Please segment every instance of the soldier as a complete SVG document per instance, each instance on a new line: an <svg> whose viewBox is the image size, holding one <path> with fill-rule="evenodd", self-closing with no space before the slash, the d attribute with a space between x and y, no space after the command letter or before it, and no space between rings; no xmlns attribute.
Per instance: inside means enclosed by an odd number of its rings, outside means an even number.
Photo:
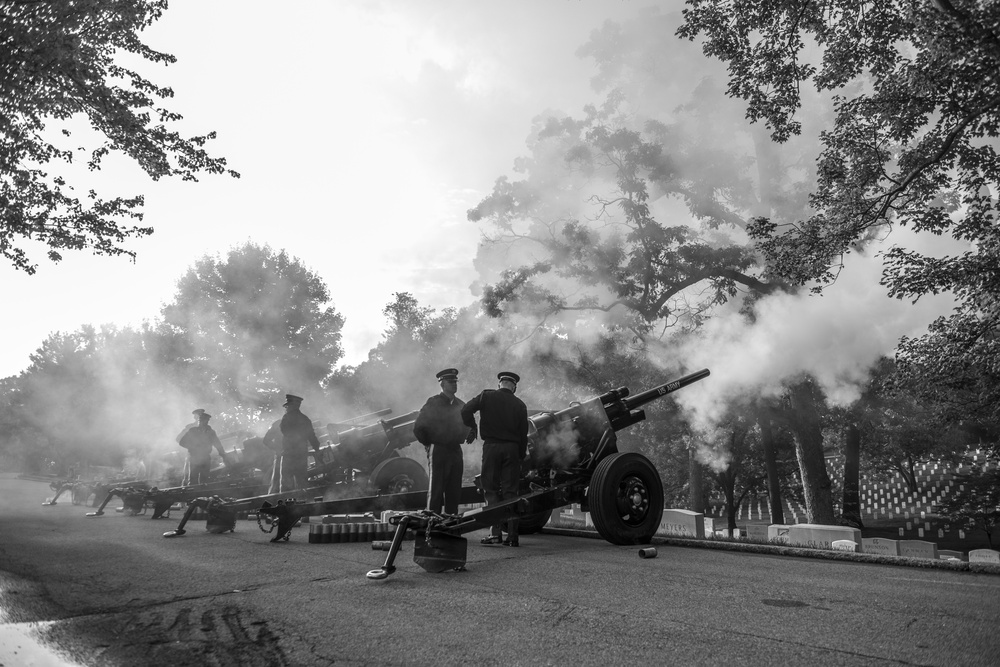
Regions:
<svg viewBox="0 0 1000 667"><path fill-rule="evenodd" d="M518 493L520 473L520 463L527 455L527 437L529 425L525 404L514 395L520 377L515 373L507 371L498 374L498 390L485 390L466 404L461 411L463 422L471 428L477 427L473 413L480 412L479 433L484 442L481 481L487 505L497 504L503 500L515 498ZM503 539L501 523L493 524L490 535L482 540L482 544L500 544L515 547L519 546L517 517L507 519L508 533L507 541Z"/></svg>
<svg viewBox="0 0 1000 667"><path fill-rule="evenodd" d="M283 441L280 428L282 419L278 419L273 422L265 434L262 438L262 442L265 448L272 456L272 460L269 468L265 470L264 478L269 480L269 487L267 492L269 495L280 492L281 467L283 448Z"/></svg>
<svg viewBox="0 0 1000 667"><path fill-rule="evenodd" d="M194 421L186 425L174 440L179 444L188 431L193 428L198 426L200 415L205 413L205 409L196 409L191 412L194 416ZM181 485L187 487L190 483L190 456L185 458L182 468L181 476L182 474Z"/></svg>
<svg viewBox="0 0 1000 667"><path fill-rule="evenodd" d="M280 492L307 488L308 449L311 444L317 462L321 460L320 444L313 427L311 419L299 411L303 398L290 394L286 394L286 401L283 405L286 411L280 422L280 429L282 436L281 485Z"/></svg>
<svg viewBox="0 0 1000 667"><path fill-rule="evenodd" d="M464 467L464 460L461 445L475 440L476 430L465 425L461 412L464 402L456 396L458 380L458 369L450 368L437 372L436 377L441 387L442 392L429 398L421 409L414 423L413 432L417 440L424 445L428 455L428 467L430 471L430 485L427 509L439 513L457 514Z"/></svg>
<svg viewBox="0 0 1000 667"><path fill-rule="evenodd" d="M192 485L197 484L203 484L209 482L209 473L211 465L211 450L214 446L228 466L227 456L218 437L213 429L208 425L211 415L200 409L193 412L198 416L198 426L189 426L179 437L180 446L188 450L190 475L188 483Z"/></svg>

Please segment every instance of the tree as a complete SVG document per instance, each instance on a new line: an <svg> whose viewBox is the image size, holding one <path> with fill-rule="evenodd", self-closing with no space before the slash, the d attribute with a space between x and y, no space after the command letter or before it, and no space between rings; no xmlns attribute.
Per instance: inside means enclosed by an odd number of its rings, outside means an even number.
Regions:
<svg viewBox="0 0 1000 667"><path fill-rule="evenodd" d="M211 392L223 407L248 417L275 410L285 392L319 395L336 362L342 357L341 335L344 319L330 304L330 294L323 280L288 253L250 243L231 249L226 257L204 256L179 281L174 301L163 308L163 337L180 364L187 368L185 381L196 391Z"/></svg>
<svg viewBox="0 0 1000 667"><path fill-rule="evenodd" d="M786 288L782 278L767 274L744 230L754 217L791 221L804 210L807 178L799 157L808 146L780 147L731 113L707 69L696 66L678 73L677 62L698 63L685 44L662 40L675 18L652 10L628 25L606 23L579 52L597 61L596 90L607 93L601 105L587 105L581 119L547 111L536 119L527 143L531 153L514 164L521 179L497 178L492 193L467 213L470 220L482 223L487 232L476 263L484 280L482 304L487 315L531 315L539 327L570 322L569 335L576 338L590 323L603 334L632 333L628 344L638 351L696 330L720 303L738 297L749 312L755 297ZM794 429L804 475L810 519L822 523L833 517L832 499L822 456L822 430L806 426L804 416ZM789 391L804 396L796 405L815 414L812 398L796 378Z"/></svg>
<svg viewBox="0 0 1000 667"><path fill-rule="evenodd" d="M862 443L861 461L868 470L882 476L898 472L912 493L917 491L915 467L919 462L937 458L948 458L965 449L969 443L964 433L941 419L935 405L931 402L918 396L904 375L899 373L897 364L890 358L883 358L873 371L873 377L860 399L851 409L849 419L859 430Z"/></svg>
<svg viewBox="0 0 1000 667"><path fill-rule="evenodd" d="M956 475L952 483L958 487L951 493L944 497L940 503L935 506L935 512L945 519L971 529L982 529L986 534L989 547L993 548L992 537L996 527L1000 525L1000 469L995 464L991 466L975 464L965 473Z"/></svg>
<svg viewBox="0 0 1000 667"><path fill-rule="evenodd" d="M119 152L137 163L150 178L175 177L195 181L200 173L240 175L226 168L226 159L211 157L203 147L216 133L185 138L170 128L183 117L157 105L174 93L115 61L116 54L130 54L156 64L174 63L174 56L152 50L141 42L138 34L159 18L167 6L166 0L75 0L71 2L1 0L0 9L0 132L0 253L18 269L34 274L38 264L29 256L25 241L47 245L49 260L59 262L62 251L88 249L99 255L136 255L122 245L126 239L152 234L151 227L130 226L130 221L142 221L142 194L105 199L92 190L82 198L64 176L54 172L53 163L85 160L90 170L98 170L107 155ZM72 136L66 120L83 116L105 140L89 152L56 144L54 130L61 130L64 143Z"/></svg>
<svg viewBox="0 0 1000 667"><path fill-rule="evenodd" d="M737 512L747 495L757 492L764 478L763 462L758 448L753 447L751 440L753 436L751 424L741 417L737 416L730 420L722 436L728 440L725 450L729 456L724 468L712 471L712 475L723 492L726 501L727 527L728 532L731 538L737 528Z"/></svg>
<svg viewBox="0 0 1000 667"><path fill-rule="evenodd" d="M974 410L997 422L999 401L996 366L1000 320L1000 227L996 224L1000 163L995 144L1000 132L1000 83L994 75L1000 68L1000 5L951 0L882 2L876 7L847 0L731 3L714 0L694 0L685 12L686 23L677 33L692 40L703 35L703 52L728 64L730 95L745 100L750 121L763 121L780 142L800 132L801 93L810 83L819 91L835 91L835 116L821 136L817 185L811 196L811 215L787 224L760 216L748 230L768 259L773 274L797 284L812 283L817 291L836 278L840 257L899 224L923 234L949 235L968 244L968 251L941 259L896 246L887 252L882 282L892 297L918 299L924 295L951 291L960 302L954 316L937 321L925 337L904 343L900 356L925 383L947 377L979 404Z"/></svg>

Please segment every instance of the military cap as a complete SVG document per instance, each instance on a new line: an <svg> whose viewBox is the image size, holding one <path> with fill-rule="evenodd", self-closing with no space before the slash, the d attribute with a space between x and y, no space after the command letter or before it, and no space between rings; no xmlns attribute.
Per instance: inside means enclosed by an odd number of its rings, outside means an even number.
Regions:
<svg viewBox="0 0 1000 667"><path fill-rule="evenodd" d="M192 414L196 416L200 416L200 415L205 413L205 410L200 408L192 411Z"/></svg>
<svg viewBox="0 0 1000 667"><path fill-rule="evenodd" d="M436 377L439 381L448 380L458 380L458 370L454 368L450 368L439 371L436 375Z"/></svg>
<svg viewBox="0 0 1000 667"><path fill-rule="evenodd" d="M199 414L199 419L209 420L212 416L204 411L205 410L201 410Z"/></svg>
<svg viewBox="0 0 1000 667"><path fill-rule="evenodd" d="M520 377L515 373L508 371L503 371L498 374L498 380L502 381L505 380L510 380L516 384L520 382Z"/></svg>
<svg viewBox="0 0 1000 667"><path fill-rule="evenodd" d="M290 394L286 394L286 402L282 405L287 406L300 403L303 401L303 398L295 395Z"/></svg>

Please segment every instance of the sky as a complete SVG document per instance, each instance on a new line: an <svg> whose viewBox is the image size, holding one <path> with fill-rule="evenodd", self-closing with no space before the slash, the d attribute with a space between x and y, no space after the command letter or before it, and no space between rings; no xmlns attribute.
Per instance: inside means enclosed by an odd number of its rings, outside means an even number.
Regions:
<svg viewBox="0 0 1000 667"><path fill-rule="evenodd" d="M407 2L310 1L280 5L252 0L174 0L162 18L142 34L145 44L178 57L170 66L144 66L147 78L176 92L164 106L185 116L179 128L186 134L219 133L209 147L243 177L205 176L198 182L153 181L125 160L110 160L102 172L77 174L77 190L94 187L105 196L144 194L144 224L156 229L152 237L126 242L136 261L68 251L57 265L35 252L39 267L35 275L0 266L0 280L14 301L0 336L0 378L17 374L29 365L29 357L51 333L76 330L86 324L136 325L157 319L162 305L173 299L177 280L202 256L221 254L248 241L286 250L325 280L334 306L345 318L343 364L363 361L387 325L382 310L396 292L411 292L422 305L440 309L475 303L473 261L482 231L465 214L489 192L496 177L511 174L515 158L524 154L532 118L546 109L578 114L584 105L600 99L588 87L593 65L574 53L606 19L624 20L651 3L616 0L508 0L502 3L419 0ZM81 127L74 138L87 138Z"/></svg>

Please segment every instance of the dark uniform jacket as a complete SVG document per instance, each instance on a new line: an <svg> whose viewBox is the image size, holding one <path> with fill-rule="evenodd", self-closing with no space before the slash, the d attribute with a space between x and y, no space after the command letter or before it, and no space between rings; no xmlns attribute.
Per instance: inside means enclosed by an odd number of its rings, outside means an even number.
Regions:
<svg viewBox="0 0 1000 667"><path fill-rule="evenodd" d="M280 426L283 442L283 454L292 457L305 457L308 453L308 449L310 445L316 450L320 449L320 444L314 430L311 420L299 410L289 410L281 419Z"/></svg>
<svg viewBox="0 0 1000 667"><path fill-rule="evenodd" d="M214 430L210 425L191 427L180 439L180 446L188 450L193 465L204 464L210 462L211 450L213 446L221 453L222 445Z"/></svg>
<svg viewBox="0 0 1000 667"><path fill-rule="evenodd" d="M465 403L457 397L450 399L443 393L429 398L421 409L414 423L413 432L416 439L425 446L435 445L445 447L458 447L467 440L471 428L464 423L461 411Z"/></svg>
<svg viewBox="0 0 1000 667"><path fill-rule="evenodd" d="M527 455L527 435L529 426L526 405L508 389L497 390L485 390L466 404L461 411L464 424L469 427L476 427L474 412L480 412L479 436L485 441L502 441L513 442L518 445L520 459Z"/></svg>

